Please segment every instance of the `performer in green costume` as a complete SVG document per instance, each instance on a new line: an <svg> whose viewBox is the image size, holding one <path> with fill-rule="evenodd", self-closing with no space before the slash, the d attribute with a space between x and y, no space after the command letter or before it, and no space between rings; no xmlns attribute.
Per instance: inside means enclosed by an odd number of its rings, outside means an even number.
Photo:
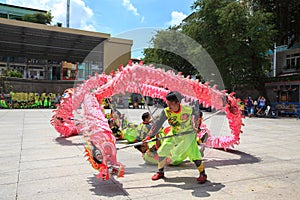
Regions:
<svg viewBox="0 0 300 200"><path fill-rule="evenodd" d="M171 128L170 132L168 134L173 135L180 134L177 136L171 137L163 140L161 145L157 151L159 159L158 160L158 172L152 176L152 180L156 180L160 179L164 177L164 167L167 161L167 157L170 157L172 151L172 159L177 160L185 159L187 157L194 162L200 174L197 180L200 183L204 183L207 178L204 168L200 151L199 152L196 136L196 131L194 128L194 116L198 116L198 115L193 108L185 106L180 104L182 97L179 92L170 92L166 97L166 102L168 107L164 109L159 118L153 126L150 131L147 138L144 140L149 140L150 138L155 136L165 121L167 120Z"/></svg>
<svg viewBox="0 0 300 200"><path fill-rule="evenodd" d="M143 140L147 135L148 134L150 129L151 129L151 122L150 124L151 117L149 112L146 112L142 114L142 118L143 122L138 125L137 129L137 133L135 142L139 142ZM138 150L142 152L142 145L139 145L134 147L138 149Z"/></svg>

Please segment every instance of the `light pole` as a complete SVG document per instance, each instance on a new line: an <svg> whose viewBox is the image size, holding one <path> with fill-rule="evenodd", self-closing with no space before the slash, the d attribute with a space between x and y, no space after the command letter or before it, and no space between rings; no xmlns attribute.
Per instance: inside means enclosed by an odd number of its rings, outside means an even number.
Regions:
<svg viewBox="0 0 300 200"><path fill-rule="evenodd" d="M273 60L273 76L276 77L276 43L274 43L274 47Z"/></svg>
<svg viewBox="0 0 300 200"><path fill-rule="evenodd" d="M67 0L67 8L66 21L67 28L69 28L70 14L70 0Z"/></svg>

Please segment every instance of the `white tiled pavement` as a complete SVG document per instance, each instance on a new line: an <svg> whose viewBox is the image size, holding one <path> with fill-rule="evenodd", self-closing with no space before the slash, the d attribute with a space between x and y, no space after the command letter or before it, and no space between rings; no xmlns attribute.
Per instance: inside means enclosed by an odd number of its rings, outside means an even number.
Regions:
<svg viewBox="0 0 300 200"><path fill-rule="evenodd" d="M206 149L204 158L209 181L204 184L197 184L195 178L198 174L192 163L186 162L178 166L168 166L166 170L166 179L151 182L151 176L156 170L156 166L145 164L138 151L133 148L128 148L118 151L118 160L126 165L125 178L117 178L106 181L96 179L95 172L83 156L83 141L80 135L68 138L61 138L49 122L52 115L52 110L0 110L0 199L6 200L51 199L83 199L87 200L94 199L185 199L250 199L273 199L300 199L300 120L293 118L267 119L259 118L244 119L246 125L241 136L240 145L229 151ZM213 135L229 134L226 121L224 115L218 115L206 121ZM126 114L130 121L139 122L141 114L146 111L141 109L121 109L120 111ZM118 147L126 144L123 142L118 142ZM211 113L204 113L208 117Z"/></svg>

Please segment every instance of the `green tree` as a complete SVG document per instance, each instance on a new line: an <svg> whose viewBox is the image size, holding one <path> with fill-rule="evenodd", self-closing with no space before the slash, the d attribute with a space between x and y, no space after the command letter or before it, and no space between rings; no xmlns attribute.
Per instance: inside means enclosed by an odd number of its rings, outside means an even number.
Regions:
<svg viewBox="0 0 300 200"><path fill-rule="evenodd" d="M27 14L22 17L22 20L25 21L36 23L43 24L50 24L52 22L53 16L51 15L51 11L46 12L48 13L42 13L38 12L33 14Z"/></svg>
<svg viewBox="0 0 300 200"><path fill-rule="evenodd" d="M213 61L204 48L194 39L182 33L180 26L174 26L162 31L158 31L156 35L152 38L153 48L149 48L144 50L144 60L146 64L154 63L157 67L180 72L186 76L190 75L192 78L196 78L202 81L208 81L219 86L220 90L224 88L224 85L219 72Z"/></svg>
<svg viewBox="0 0 300 200"><path fill-rule="evenodd" d="M273 13L274 17L273 19L273 23L276 24L276 30L278 30L275 40L277 44L281 45L284 44L288 44L290 48L295 42L300 42L300 0L254 0L254 9L259 9L264 11Z"/></svg>
<svg viewBox="0 0 300 200"><path fill-rule="evenodd" d="M22 78L23 76L23 74L21 72L13 70L9 70L7 73L8 78L9 77L13 77Z"/></svg>
<svg viewBox="0 0 300 200"><path fill-rule="evenodd" d="M200 44L209 54L216 64L221 75L226 88L230 90L238 90L240 85L245 84L252 86L259 91L264 92L264 78L266 73L270 68L266 53L273 45L273 40L276 33L274 27L272 14L261 10L254 10L252 1L248 1L224 0L196 0L191 8L195 11L191 15L187 17L181 25L175 27L171 27L164 31L159 31L153 39L153 49L145 49L144 53L145 57L145 62L150 62L161 63L175 68L186 73L193 74L192 67L194 63L186 63L196 57L201 57L203 50L194 45L183 48L180 54L177 53L180 48L188 43L185 41L180 44L178 37L167 35L171 32L178 32L188 36ZM210 67L207 62L203 62L202 71ZM206 77L204 81L210 81ZM207 75L212 73L203 73ZM168 48L168 52L164 51Z"/></svg>
<svg viewBox="0 0 300 200"><path fill-rule="evenodd" d="M187 55L188 47L186 43L182 38L179 33L178 33L170 27L169 29L165 30L157 31L157 34L152 38L153 48L148 48L144 50L144 59L145 63L149 64L154 63L157 67L164 68L167 70L171 68L172 69L179 72L182 72L183 75L194 75L196 72L195 68L192 67L192 64L187 61L185 55Z"/></svg>
<svg viewBox="0 0 300 200"><path fill-rule="evenodd" d="M263 78L269 67L265 54L272 46L275 32L271 14L258 10L254 12L249 5L251 1L242 3L234 0L197 0L192 7L195 11L194 14L187 18L186 23L182 27L182 32L197 40L209 53L215 62L222 76L224 83L228 89L235 90L241 84L246 83L253 85L255 89L262 91L264 90Z"/></svg>

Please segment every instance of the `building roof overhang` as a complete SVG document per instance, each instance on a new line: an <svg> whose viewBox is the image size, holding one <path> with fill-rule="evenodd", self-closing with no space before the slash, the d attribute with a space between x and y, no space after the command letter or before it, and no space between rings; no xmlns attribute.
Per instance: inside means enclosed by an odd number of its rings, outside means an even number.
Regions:
<svg viewBox="0 0 300 200"><path fill-rule="evenodd" d="M39 24L15 20L11 20L0 18L0 56L8 56L23 57L37 59L45 59L57 61L65 60L71 62L83 62L86 57L91 53L93 49L110 37L110 34L86 31L75 29ZM93 51L94 54L101 53Z"/></svg>

